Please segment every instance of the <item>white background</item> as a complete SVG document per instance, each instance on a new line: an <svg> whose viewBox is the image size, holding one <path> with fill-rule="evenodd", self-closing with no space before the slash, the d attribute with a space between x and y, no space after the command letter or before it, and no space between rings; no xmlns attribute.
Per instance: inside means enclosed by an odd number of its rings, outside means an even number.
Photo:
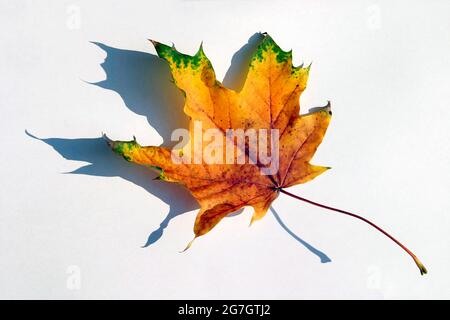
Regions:
<svg viewBox="0 0 450 320"><path fill-rule="evenodd" d="M1 1L0 87L2 159L0 169L0 298L290 298L386 298L450 298L450 172L449 168L450 74L450 2L446 1L162 1ZM210 234L198 239L188 252L179 254L191 237L197 207L185 190L152 179L154 174L128 164L110 152L99 138L103 131L114 139L128 140L134 133L141 144L160 145L175 126L185 122L181 112L183 98L170 82L167 67L157 58L148 38L167 43L174 42L180 51L194 53L202 40L219 78L235 90L240 88L252 42L240 50L257 31L268 31L284 50L293 49L295 64L313 62L310 80L301 102L303 112L332 100L333 120L313 163L334 167L310 183L290 188L292 192L320 202L360 213L385 227L417 253L430 271L422 278L411 259L389 239L359 221L281 195L273 205L283 226L272 212L249 229L250 210L221 222ZM141 248L170 211L173 217L161 237L146 248ZM41 141L26 135L26 129Z"/></svg>

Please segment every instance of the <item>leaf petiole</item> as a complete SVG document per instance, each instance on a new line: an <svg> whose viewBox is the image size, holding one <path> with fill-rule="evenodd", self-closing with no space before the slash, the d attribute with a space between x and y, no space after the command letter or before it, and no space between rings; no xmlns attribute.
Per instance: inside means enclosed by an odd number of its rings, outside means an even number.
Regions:
<svg viewBox="0 0 450 320"><path fill-rule="evenodd" d="M421 274L422 275L426 274L427 270L420 260L418 259L416 255L409 250L409 249L396 239L380 227L375 224L367 219L363 217L353 213L343 210L332 207L322 204L313 201L296 195L289 192L281 188L278 188L279 191L285 194L294 198L308 203L319 207L341 213L361 220L370 225L382 233L393 241L398 245L406 252L410 255L419 269Z"/></svg>

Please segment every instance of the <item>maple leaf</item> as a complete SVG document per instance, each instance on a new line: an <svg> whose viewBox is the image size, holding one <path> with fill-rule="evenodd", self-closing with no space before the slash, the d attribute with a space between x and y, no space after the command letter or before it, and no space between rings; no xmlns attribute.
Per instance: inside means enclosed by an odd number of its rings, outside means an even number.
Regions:
<svg viewBox="0 0 450 320"><path fill-rule="evenodd" d="M283 51L268 34L263 34L263 38L250 60L248 73L242 89L238 92L227 88L217 80L211 63L205 54L201 45L195 56L190 56L179 52L173 47L151 40L159 56L168 63L175 84L183 93L185 97L184 111L190 118L189 142L175 151L164 147L138 145L136 138L131 141L113 141L104 136L111 148L127 160L159 171L158 179L182 184L188 189L201 206L194 225L194 239L207 233L225 217L245 206L251 206L254 210L251 222L261 219L265 215L271 204L281 192L317 205L313 202L291 194L283 189L299 184L307 182L329 169L329 167L313 165L310 161L324 136L331 118L330 104L311 113L299 115L300 108L299 99L307 84L310 68L301 66L294 67L292 63L292 51ZM223 141L222 147L231 141L227 133L229 129L254 130L277 130L279 137L278 143L279 155L278 171L273 174L261 174L261 168L268 167L249 153L249 140L238 146L233 138L231 142L237 150L233 155L233 160L237 160L239 153L244 154L245 162L240 164L238 161L213 163L204 161L191 163L181 161L174 161L174 156L182 158L188 152L191 160L208 147L195 140L194 134L196 121L201 123L201 131L204 135L208 130L214 129ZM273 142L269 141L267 148L271 147Z"/></svg>
<svg viewBox="0 0 450 320"><path fill-rule="evenodd" d="M201 206L195 222L194 232L196 236L203 235L212 229L221 219L245 206L252 206L254 210L252 221L262 218L282 188L309 181L329 168L311 165L309 161L322 140L331 117L331 112L329 107L308 115L299 116L299 97L305 88L310 68L293 67L291 52L284 52L269 35L265 35L251 59L247 78L242 89L239 93L225 87L217 80L212 66L201 47L194 56L182 54L172 47L152 41L159 56L168 62L175 83L185 94L184 112L190 117L190 122L201 121L203 131L213 128L218 129L225 139L226 129L280 129L280 156L278 173L272 176L262 175L258 164L197 164L193 163L177 164L172 161L170 149L162 147L141 146L135 141L110 141L111 148L129 161L157 168L160 172L159 179L172 182L178 182L186 186ZM191 124L191 137L193 142L193 128Z"/></svg>

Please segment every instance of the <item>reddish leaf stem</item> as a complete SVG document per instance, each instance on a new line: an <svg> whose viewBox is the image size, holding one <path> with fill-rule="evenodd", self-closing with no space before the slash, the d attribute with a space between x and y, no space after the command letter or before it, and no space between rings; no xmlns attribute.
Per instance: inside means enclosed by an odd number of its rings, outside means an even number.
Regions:
<svg viewBox="0 0 450 320"><path fill-rule="evenodd" d="M425 267L421 262L409 249L396 239L380 227L375 224L367 219L363 217L353 213L332 207L312 201L308 199L301 197L284 190L285 189L279 189L279 191L294 198L308 203L319 207L341 213L361 220L370 225L382 233L393 241L398 245L406 252L410 255L416 264L420 271L422 275L427 273L427 269Z"/></svg>

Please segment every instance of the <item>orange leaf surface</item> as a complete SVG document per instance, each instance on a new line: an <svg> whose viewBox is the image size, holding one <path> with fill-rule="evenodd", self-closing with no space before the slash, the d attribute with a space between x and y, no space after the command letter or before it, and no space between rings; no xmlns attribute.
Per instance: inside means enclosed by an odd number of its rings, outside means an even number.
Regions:
<svg viewBox="0 0 450 320"><path fill-rule="evenodd" d="M253 221L263 217L272 203L277 197L281 189L309 181L330 168L312 165L310 161L323 138L331 118L330 105L310 114L300 115L299 99L301 94L305 89L309 73L309 67L293 67L292 62L292 54L281 49L269 35L265 34L249 63L249 70L242 90L237 92L225 87L216 78L212 65L201 47L195 55L191 56L180 53L173 47L152 41L158 55L168 63L175 83L185 96L184 112L190 117L189 142L175 150L153 146L141 146L135 141L107 141L112 149L129 161L158 170L160 180L179 183L185 186L200 204L200 210L196 218L194 229L195 237L203 235L211 230L221 219L245 206L254 207ZM234 138L227 135L229 129L240 130L277 130L279 137L278 143L279 157L277 172L270 174L262 174L261 169L268 166L249 151L249 138L240 146ZM195 136L195 130L200 130L204 137L214 129L216 139L221 140L225 156L217 155L214 161L198 160L199 153L207 151L208 145L205 141L198 141ZM225 151L227 144L232 146L235 152L230 156ZM194 160L189 163L182 160L187 154ZM269 139L266 151L274 145ZM244 163L238 161L239 154L245 159ZM200 129L195 124L201 124Z"/></svg>

